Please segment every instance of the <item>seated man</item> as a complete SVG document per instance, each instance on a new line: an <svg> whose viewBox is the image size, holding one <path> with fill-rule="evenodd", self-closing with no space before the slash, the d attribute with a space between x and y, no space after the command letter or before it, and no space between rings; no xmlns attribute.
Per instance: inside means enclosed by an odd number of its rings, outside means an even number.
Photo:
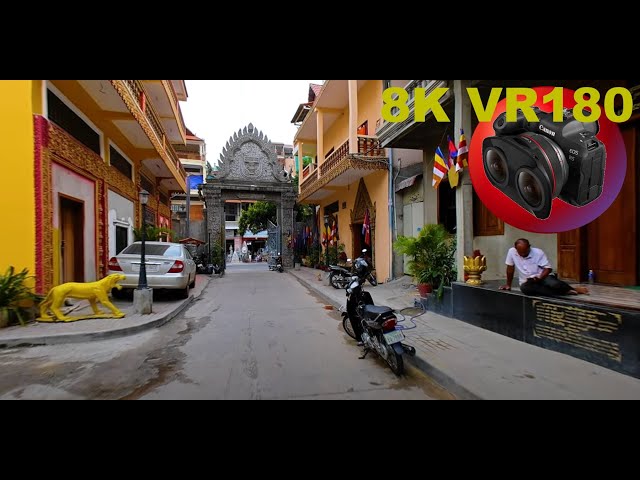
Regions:
<svg viewBox="0 0 640 480"><path fill-rule="evenodd" d="M515 248L510 249L506 260L507 268L507 284L499 289L510 291L516 267L518 269L520 288L521 292L528 296L553 296L589 294L588 289L581 287L575 288L557 278L553 271L546 255L541 249L532 248L529 241L525 239L520 239L515 244Z"/></svg>

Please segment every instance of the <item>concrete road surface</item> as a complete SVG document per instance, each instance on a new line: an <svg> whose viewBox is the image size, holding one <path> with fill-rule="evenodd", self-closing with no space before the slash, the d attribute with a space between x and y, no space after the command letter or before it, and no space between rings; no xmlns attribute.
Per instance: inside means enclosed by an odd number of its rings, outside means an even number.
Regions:
<svg viewBox="0 0 640 480"><path fill-rule="evenodd" d="M342 330L338 312L326 310L323 302L316 298L290 274L268 271L266 263L254 264L230 265L224 277L213 279L201 297L180 317L160 328L129 337L99 342L6 350L0 350L0 399L452 399L451 395L418 372L399 379L373 354L359 361L360 350Z"/></svg>

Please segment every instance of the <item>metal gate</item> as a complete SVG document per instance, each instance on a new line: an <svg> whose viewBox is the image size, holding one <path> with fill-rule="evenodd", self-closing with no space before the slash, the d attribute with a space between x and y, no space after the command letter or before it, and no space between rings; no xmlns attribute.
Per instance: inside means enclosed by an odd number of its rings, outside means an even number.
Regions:
<svg viewBox="0 0 640 480"><path fill-rule="evenodd" d="M276 255L282 252L281 246L281 242L280 227L276 225L269 221L267 230L268 234L267 245L268 252L272 255Z"/></svg>

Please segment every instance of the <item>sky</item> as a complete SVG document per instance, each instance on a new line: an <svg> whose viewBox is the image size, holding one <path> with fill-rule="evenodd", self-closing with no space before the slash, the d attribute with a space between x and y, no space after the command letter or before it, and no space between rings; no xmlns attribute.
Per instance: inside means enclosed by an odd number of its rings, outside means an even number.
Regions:
<svg viewBox="0 0 640 480"><path fill-rule="evenodd" d="M292 144L297 128L291 121L299 105L308 101L309 83L323 84L323 80L186 80L188 98L186 102L180 102L186 126L197 136L204 139L206 143L208 162L215 167L223 148L233 133L251 123L265 134L274 143Z"/></svg>

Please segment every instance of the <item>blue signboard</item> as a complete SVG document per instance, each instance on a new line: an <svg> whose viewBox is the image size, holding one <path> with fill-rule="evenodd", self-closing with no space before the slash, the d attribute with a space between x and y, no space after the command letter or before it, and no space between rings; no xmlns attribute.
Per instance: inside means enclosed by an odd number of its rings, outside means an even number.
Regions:
<svg viewBox="0 0 640 480"><path fill-rule="evenodd" d="M196 176L188 176L190 188L192 190L197 190L199 185L203 183L203 177L202 175Z"/></svg>

